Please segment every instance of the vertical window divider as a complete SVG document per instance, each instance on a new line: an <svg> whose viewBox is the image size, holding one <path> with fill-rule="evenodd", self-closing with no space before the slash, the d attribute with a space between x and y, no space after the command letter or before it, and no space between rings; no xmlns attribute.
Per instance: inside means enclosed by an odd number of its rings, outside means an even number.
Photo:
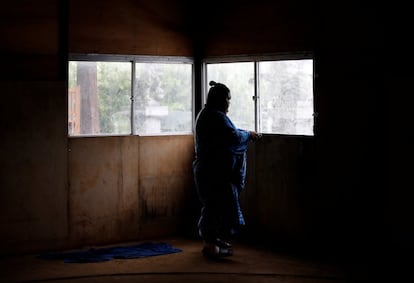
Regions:
<svg viewBox="0 0 414 283"><path fill-rule="evenodd" d="M202 82L201 85L197 80L196 76L203 72L197 68L202 68L201 64L196 64L196 62L193 62L192 67L192 117L191 126L192 132L194 132L196 115L196 110L197 112L200 108L201 110L200 105L198 105L200 100L196 98L196 95L199 95L201 92L195 89L198 87L202 86Z"/></svg>
<svg viewBox="0 0 414 283"><path fill-rule="evenodd" d="M136 85L136 61L135 59L131 61L132 66L131 77L132 86L131 89L131 122L130 120L131 128L131 133L132 135L136 135L135 128L135 106L134 108L135 103Z"/></svg>
<svg viewBox="0 0 414 283"><path fill-rule="evenodd" d="M202 64L201 75L202 90L201 93L201 107L202 109L205 103L206 103L207 97L207 92L208 86L207 88L208 83L207 80L207 65L205 62Z"/></svg>
<svg viewBox="0 0 414 283"><path fill-rule="evenodd" d="M255 60L254 65L254 111L255 127L255 131L257 132L261 129L260 124L260 108L260 89L259 70L259 62Z"/></svg>

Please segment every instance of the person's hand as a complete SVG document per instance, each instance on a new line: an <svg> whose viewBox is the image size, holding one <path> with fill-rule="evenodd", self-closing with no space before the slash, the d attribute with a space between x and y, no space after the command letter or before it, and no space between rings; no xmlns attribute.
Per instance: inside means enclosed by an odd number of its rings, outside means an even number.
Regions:
<svg viewBox="0 0 414 283"><path fill-rule="evenodd" d="M255 141L256 141L262 137L262 134L258 133L254 131L250 131L250 140Z"/></svg>

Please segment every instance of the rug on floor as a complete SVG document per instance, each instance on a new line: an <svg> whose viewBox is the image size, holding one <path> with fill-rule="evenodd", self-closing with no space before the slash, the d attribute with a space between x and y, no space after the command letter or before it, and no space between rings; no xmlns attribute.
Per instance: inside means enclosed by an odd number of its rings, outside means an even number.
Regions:
<svg viewBox="0 0 414 283"><path fill-rule="evenodd" d="M66 263L84 263L108 261L114 259L127 259L149 257L181 252L182 250L174 247L170 244L161 242L161 243L146 242L139 244L126 246L122 246L103 248L91 248L85 251L57 252L49 252L38 255L38 258L52 260L62 260Z"/></svg>

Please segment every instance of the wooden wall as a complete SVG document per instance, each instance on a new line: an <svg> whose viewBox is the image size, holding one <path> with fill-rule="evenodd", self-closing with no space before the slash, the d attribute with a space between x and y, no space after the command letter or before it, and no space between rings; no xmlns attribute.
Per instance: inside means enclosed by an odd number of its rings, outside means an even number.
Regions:
<svg viewBox="0 0 414 283"><path fill-rule="evenodd" d="M3 3L0 13L0 49L1 53L0 86L2 97L0 105L1 134L0 145L1 164L0 193L0 242L2 253L25 252L40 249L61 247L65 245L68 231L67 206L67 157L66 84L65 71L66 62L62 61L65 45L59 33L65 23L61 17L59 1L49 0L38 2L21 0Z"/></svg>
<svg viewBox="0 0 414 283"><path fill-rule="evenodd" d="M409 109L392 118L395 123L402 122L393 141L392 161L399 166L392 168L393 184L387 186L386 137L391 135L391 128L384 130L387 116L382 111L386 103L382 96L386 90L399 99L388 105L395 110L407 105L399 93L410 93L409 82L413 71L405 63L409 55L400 63L390 60L383 61L385 51L409 53L407 32L399 32L407 23L385 25L381 7L360 3L335 4L316 1L210 1L203 4L187 0L166 1L161 0L145 1L123 0L111 1L50 0L36 1L21 0L5 2L0 10L0 46L1 50L0 87L2 94L0 117L2 133L0 144L1 157L0 204L1 249L4 254L68 247L72 245L127 240L146 235L151 236L175 232L175 228L164 224L178 222L184 211L197 211L196 206L187 210L187 194L193 184L188 172L193 152L192 136L162 137L127 137L67 139L67 75L67 53L86 53L194 56L198 60L204 56L310 51L315 53L315 109L317 113L314 138L278 136L267 136L249 151L249 178L243 203L249 223L260 231L256 238L280 239L311 243L326 248L341 249L370 246L374 249L377 244L404 246L413 234L409 196L401 180L410 180L409 173L399 161L410 152L406 137L411 125L406 122ZM384 37L385 30L395 36ZM176 154L173 147L178 147L181 155Z"/></svg>
<svg viewBox="0 0 414 283"><path fill-rule="evenodd" d="M197 29L193 31L199 52L205 56L213 56L247 54L262 54L284 52L313 51L313 6L311 1L302 1L298 0L290 1L275 1L259 0L254 2L245 0L237 1L220 1L214 0L209 2L206 8L200 11L201 16L194 20L198 22Z"/></svg>
<svg viewBox="0 0 414 283"><path fill-rule="evenodd" d="M70 0L69 5L69 52L76 53L121 54L192 56L193 52L192 40L189 36L186 10L184 5L185 1L164 1L160 0L148 1L121 0L117 1L94 1Z"/></svg>
<svg viewBox="0 0 414 283"><path fill-rule="evenodd" d="M65 109L65 88L64 83L58 82L0 82L0 87L5 98L0 105L1 128L0 153L1 157L0 164L1 175L0 182L0 244L2 253L19 252L42 248L59 247L65 244L68 231L67 206L67 147Z"/></svg>
<svg viewBox="0 0 414 283"><path fill-rule="evenodd" d="M184 32L180 7L162 1L124 1L66 1L48 0L37 2L23 0L6 3L0 11L1 21L1 55L0 87L2 91L1 114L2 136L1 141L0 216L0 243L2 254L64 248L134 239L175 233L185 217L183 213L191 184L191 161L193 154L192 136L140 138L136 137L69 139L67 135L67 64L68 52L118 54L161 55L173 55L190 56L192 52L191 39ZM143 172L140 178L139 167Z"/></svg>
<svg viewBox="0 0 414 283"><path fill-rule="evenodd" d="M85 244L110 243L179 234L181 226L186 222L188 204L194 193L192 182L191 164L193 159L193 138L191 134L182 136L150 137L105 137L73 138L69 139L69 216L69 242L74 246Z"/></svg>

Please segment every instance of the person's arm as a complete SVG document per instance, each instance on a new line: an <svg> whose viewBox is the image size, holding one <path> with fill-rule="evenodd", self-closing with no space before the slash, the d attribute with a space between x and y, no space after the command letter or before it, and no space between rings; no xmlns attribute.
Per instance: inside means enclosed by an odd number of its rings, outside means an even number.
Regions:
<svg viewBox="0 0 414 283"><path fill-rule="evenodd" d="M225 135L228 139L231 144L234 145L247 144L248 141L254 141L258 140L261 136L260 134L254 131L249 131L241 129L236 128L234 124L232 122L227 116L223 114L222 119L223 119L224 131Z"/></svg>

